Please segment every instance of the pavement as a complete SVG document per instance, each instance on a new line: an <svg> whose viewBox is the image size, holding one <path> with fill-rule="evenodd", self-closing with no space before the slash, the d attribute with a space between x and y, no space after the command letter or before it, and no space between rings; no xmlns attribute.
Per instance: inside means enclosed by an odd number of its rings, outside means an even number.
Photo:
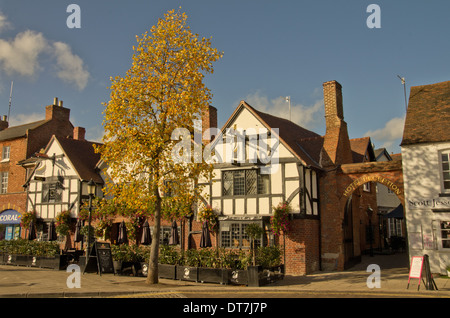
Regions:
<svg viewBox="0 0 450 318"><path fill-rule="evenodd" d="M242 297L256 293L258 298L271 297L301 297L310 293L318 296L323 295L327 297L356 297L361 298L384 297L450 298L450 280L447 276L433 275L438 290L426 290L423 280L418 291L419 279L412 279L407 289L409 273L407 255L401 253L392 255L363 256L362 262L347 270L339 272L319 272L304 276L292 276L286 275L284 279L271 284L260 287L252 287L191 282L178 280L160 279L159 284L149 286L145 282L145 277L121 276L112 274L80 273L79 286L74 285L75 280L71 279L72 272L39 268L7 265L0 266L0 298L110 298L114 297L121 298L125 297L132 298L146 297L151 298L189 298L198 295L205 295L213 297ZM381 268L379 286L368 287L367 281L372 272L368 272L367 267L371 264L377 264ZM68 279L72 285L70 289L67 285ZM370 279L373 285L377 280Z"/></svg>

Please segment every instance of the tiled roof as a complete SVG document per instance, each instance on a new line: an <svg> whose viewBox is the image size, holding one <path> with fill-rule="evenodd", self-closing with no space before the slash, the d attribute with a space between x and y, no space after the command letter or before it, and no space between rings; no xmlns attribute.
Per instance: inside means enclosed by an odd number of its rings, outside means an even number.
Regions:
<svg viewBox="0 0 450 318"><path fill-rule="evenodd" d="M289 149L305 164L318 169L322 169L321 160L321 154L324 142L324 137L316 133L306 129L286 119L274 116L257 110L242 100L239 106L224 126L225 129L239 112L239 108L243 107L247 109L259 119L263 123L269 127L266 128L279 128L280 141ZM357 163L364 162L366 153L369 157L369 161L374 161L375 157L370 137L364 137L350 140L351 149L353 154L353 162Z"/></svg>
<svg viewBox="0 0 450 318"><path fill-rule="evenodd" d="M83 140L78 140L70 138L55 137L63 149L64 152L78 173L81 180L88 181L91 179L98 184L103 184L103 180L97 171L96 166L100 159L100 154L95 153L93 145L100 145L101 144Z"/></svg>
<svg viewBox="0 0 450 318"><path fill-rule="evenodd" d="M244 101L242 101L241 105L246 108L256 116L260 120L266 124L269 128L278 128L281 141L300 159L307 165L317 168L321 168L320 163L320 153L323 143L323 138L319 135L296 124L286 119L278 117L259 111L255 109Z"/></svg>
<svg viewBox="0 0 450 318"><path fill-rule="evenodd" d="M360 138L350 139L350 144L352 152L353 160L354 163L360 163L370 161L374 161L375 159L375 155L373 149L371 145L371 141L370 137L364 137ZM365 156L367 155L369 160L366 160Z"/></svg>
<svg viewBox="0 0 450 318"><path fill-rule="evenodd" d="M47 120L42 120L18 126L13 126L0 131L0 141L4 140L8 140L26 136L27 130L36 128L49 121Z"/></svg>
<svg viewBox="0 0 450 318"><path fill-rule="evenodd" d="M408 107L406 117L403 135L403 139L401 145L405 145L422 143L450 141L450 81L427 85L411 87Z"/></svg>

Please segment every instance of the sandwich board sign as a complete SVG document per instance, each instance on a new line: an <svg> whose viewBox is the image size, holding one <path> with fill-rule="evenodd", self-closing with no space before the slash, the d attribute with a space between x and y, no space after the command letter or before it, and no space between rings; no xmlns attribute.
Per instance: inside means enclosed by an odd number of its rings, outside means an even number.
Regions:
<svg viewBox="0 0 450 318"><path fill-rule="evenodd" d="M407 289L409 288L410 280L412 278L419 279L418 286L418 291L420 288L420 281L423 280L427 290L438 290L438 289L431 273L429 261L429 256L425 254L424 256L413 256L411 260L411 265L410 269L408 282ZM425 272L425 276L426 282L422 276L424 270Z"/></svg>
<svg viewBox="0 0 450 318"><path fill-rule="evenodd" d="M422 276L424 257L422 256L413 256L411 260L411 265L410 269L408 283L407 288L408 290L411 278L419 279L418 286L418 291L420 287L420 282L422 278Z"/></svg>

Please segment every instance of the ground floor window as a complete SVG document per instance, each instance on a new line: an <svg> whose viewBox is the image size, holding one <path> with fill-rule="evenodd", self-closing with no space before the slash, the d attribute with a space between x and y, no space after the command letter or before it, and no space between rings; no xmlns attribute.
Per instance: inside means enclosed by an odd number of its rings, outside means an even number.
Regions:
<svg viewBox="0 0 450 318"><path fill-rule="evenodd" d="M441 224L441 234L442 244L442 248L450 248L450 221L442 221Z"/></svg>
<svg viewBox="0 0 450 318"><path fill-rule="evenodd" d="M393 236L397 236L401 237L402 235L402 220L400 219L390 218L388 219L389 237Z"/></svg>
<svg viewBox="0 0 450 318"><path fill-rule="evenodd" d="M251 247L251 238L247 235L246 229L250 224L255 223L259 225L263 228L263 221L239 221L220 221L220 243L221 247L229 248L248 249ZM255 246L258 247L263 245L267 245L267 235L263 235L260 239L255 239Z"/></svg>
<svg viewBox="0 0 450 318"><path fill-rule="evenodd" d="M0 224L0 240L12 240L20 238L21 229L19 224L14 224L8 225L4 224Z"/></svg>

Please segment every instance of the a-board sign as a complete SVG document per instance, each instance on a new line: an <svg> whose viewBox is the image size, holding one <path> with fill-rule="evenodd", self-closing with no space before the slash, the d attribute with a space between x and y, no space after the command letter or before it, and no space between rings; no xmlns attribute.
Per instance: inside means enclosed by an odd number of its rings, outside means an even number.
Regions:
<svg viewBox="0 0 450 318"><path fill-rule="evenodd" d="M420 288L420 284L421 280L424 280L424 283L427 290L431 290L438 289L435 283L431 272L428 255L425 254L424 256L413 256L411 259L411 265L409 275L407 288L409 288L411 278L419 279L418 286L418 291ZM425 271L425 276L426 282L422 276Z"/></svg>
<svg viewBox="0 0 450 318"><path fill-rule="evenodd" d="M84 272L91 272L95 271L101 275L103 273L114 273L114 268L112 258L110 243L94 242L90 252L88 261L85 268Z"/></svg>
<svg viewBox="0 0 450 318"><path fill-rule="evenodd" d="M415 256L413 257L412 258L410 272L409 274L409 278L414 278L421 279L423 267L423 260L424 260L423 256Z"/></svg>
<svg viewBox="0 0 450 318"><path fill-rule="evenodd" d="M96 249L98 262L99 266L99 271L103 273L114 273L114 269L111 251L110 243L107 243L95 242Z"/></svg>
<svg viewBox="0 0 450 318"><path fill-rule="evenodd" d="M419 290L422 277L423 265L424 257L422 256L413 256L411 259L411 263L407 288L408 290L411 278L414 278L419 279L418 286L418 290Z"/></svg>

